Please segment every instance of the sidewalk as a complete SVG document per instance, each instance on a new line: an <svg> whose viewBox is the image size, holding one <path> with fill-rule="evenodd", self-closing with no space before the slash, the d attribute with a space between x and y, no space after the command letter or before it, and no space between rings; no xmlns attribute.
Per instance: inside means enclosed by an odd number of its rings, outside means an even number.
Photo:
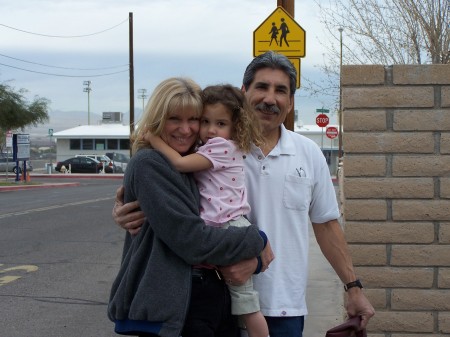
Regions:
<svg viewBox="0 0 450 337"><path fill-rule="evenodd" d="M343 299L343 286L340 280L328 262L323 255L315 239L313 230L311 228L310 233L310 246L309 273L307 291L307 305L309 314L305 319L305 324L303 336L308 337L324 337L327 330L343 322L345 313Z"/></svg>

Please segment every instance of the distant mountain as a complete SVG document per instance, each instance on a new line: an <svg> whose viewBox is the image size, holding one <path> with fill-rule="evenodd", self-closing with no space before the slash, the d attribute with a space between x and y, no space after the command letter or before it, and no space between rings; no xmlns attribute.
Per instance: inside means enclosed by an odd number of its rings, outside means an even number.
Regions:
<svg viewBox="0 0 450 337"><path fill-rule="evenodd" d="M37 127L31 127L24 129L23 133L27 133L30 134L30 139L32 143L45 144L50 142L49 135L49 129L53 129L53 133L60 131L82 125L88 124L88 116L86 111L63 111L55 110L49 112L49 121L45 124L38 125ZM90 120L91 124L98 124L101 120L101 115L90 113Z"/></svg>

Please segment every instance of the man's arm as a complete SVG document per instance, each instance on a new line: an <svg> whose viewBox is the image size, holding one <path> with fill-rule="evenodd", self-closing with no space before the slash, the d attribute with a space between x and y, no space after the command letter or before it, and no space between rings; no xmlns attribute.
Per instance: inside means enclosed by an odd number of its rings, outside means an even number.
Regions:
<svg viewBox="0 0 450 337"><path fill-rule="evenodd" d="M130 202L124 205L124 187L122 186L116 190L116 196L114 206L112 210L112 215L115 222L124 229L128 230L131 235L136 235L139 231L145 221L145 217L144 213L139 208L139 201Z"/></svg>
<svg viewBox="0 0 450 337"><path fill-rule="evenodd" d="M344 284L357 280L354 270L352 261L344 235L338 220L332 220L321 224L313 223L313 227L316 238L322 252ZM348 290L348 301L346 307L347 312L350 317L357 316L362 316L361 328L365 328L369 320L375 313L374 309L366 297L361 289L357 287L353 287Z"/></svg>

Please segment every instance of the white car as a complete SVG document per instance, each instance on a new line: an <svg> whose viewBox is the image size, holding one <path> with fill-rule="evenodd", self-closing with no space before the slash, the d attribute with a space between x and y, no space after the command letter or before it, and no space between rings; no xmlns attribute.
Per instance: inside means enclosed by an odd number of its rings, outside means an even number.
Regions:
<svg viewBox="0 0 450 337"><path fill-rule="evenodd" d="M127 165L130 161L130 157L121 153L117 152L109 152L105 154L112 160L114 167L115 171L113 172L121 173L125 172Z"/></svg>

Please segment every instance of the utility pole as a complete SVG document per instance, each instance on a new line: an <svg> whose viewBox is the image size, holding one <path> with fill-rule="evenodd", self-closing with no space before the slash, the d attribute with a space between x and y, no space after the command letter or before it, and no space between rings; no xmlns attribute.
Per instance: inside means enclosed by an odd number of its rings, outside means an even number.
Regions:
<svg viewBox="0 0 450 337"><path fill-rule="evenodd" d="M90 93L92 89L91 90L90 84L91 86L91 82L89 79L88 81L84 81L83 84L86 87L82 90L85 92L87 92L88 98L88 125L90 125Z"/></svg>
<svg viewBox="0 0 450 337"><path fill-rule="evenodd" d="M130 140L134 130L134 73L133 50L133 13L129 11L129 88L130 110ZM131 142L130 143L130 158L132 154Z"/></svg>
<svg viewBox="0 0 450 337"><path fill-rule="evenodd" d="M294 18L295 8L294 4L295 0L277 0L277 6L280 7L280 6L288 13ZM292 108L290 112L286 117L285 121L284 122L285 127L289 130L294 131L294 119L295 115L294 108L294 95L292 95L293 104Z"/></svg>
<svg viewBox="0 0 450 337"><path fill-rule="evenodd" d="M142 111L144 111L145 105L145 100L148 96L146 95L147 91L146 89L138 89L138 95L139 93L138 98L141 99L142 99Z"/></svg>
<svg viewBox="0 0 450 337"><path fill-rule="evenodd" d="M343 155L342 150L342 138L343 124L342 122L343 118L342 113L343 115L342 108L342 61L343 55L342 46L343 48L342 38L343 28L339 26L340 40L340 62L339 75L340 79L339 86L339 118L338 149L338 156L340 159Z"/></svg>

